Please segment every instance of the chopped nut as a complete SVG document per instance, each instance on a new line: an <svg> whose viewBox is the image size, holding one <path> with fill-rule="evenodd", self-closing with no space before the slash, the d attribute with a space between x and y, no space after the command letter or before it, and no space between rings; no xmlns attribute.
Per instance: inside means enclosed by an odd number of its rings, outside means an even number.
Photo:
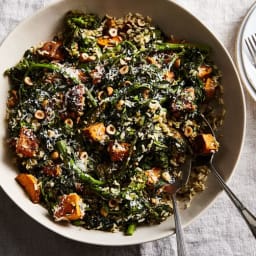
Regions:
<svg viewBox="0 0 256 256"><path fill-rule="evenodd" d="M162 177L165 181L169 182L173 179L172 178L169 172L166 171L162 173Z"/></svg>
<svg viewBox="0 0 256 256"><path fill-rule="evenodd" d="M193 128L190 126L186 126L184 130L184 134L186 137L190 137L193 133Z"/></svg>
<svg viewBox="0 0 256 256"><path fill-rule="evenodd" d="M127 65L122 66L119 70L119 73L122 75L124 75L128 73L129 71L129 66Z"/></svg>
<svg viewBox="0 0 256 256"><path fill-rule="evenodd" d="M33 83L31 79L29 76L26 76L24 79L24 83L27 85L32 86L33 84Z"/></svg>
<svg viewBox="0 0 256 256"><path fill-rule="evenodd" d="M123 59L121 57L120 62L120 63L122 66L127 65L127 62Z"/></svg>
<svg viewBox="0 0 256 256"><path fill-rule="evenodd" d="M111 124L106 127L106 132L110 135L114 135L116 133L116 129L114 125Z"/></svg>
<svg viewBox="0 0 256 256"><path fill-rule="evenodd" d="M45 114L44 111L40 110L37 110L34 115L36 119L41 120L43 120L45 118Z"/></svg>
<svg viewBox="0 0 256 256"><path fill-rule="evenodd" d="M99 101L100 99L100 101L104 99L104 91L100 91L97 93L97 97Z"/></svg>
<svg viewBox="0 0 256 256"><path fill-rule="evenodd" d="M108 215L108 209L105 207L101 207L100 212L100 213L103 217L107 217Z"/></svg>
<svg viewBox="0 0 256 256"><path fill-rule="evenodd" d="M118 35L118 31L117 28L112 27L112 28L109 29L108 32L111 37L116 37Z"/></svg>
<svg viewBox="0 0 256 256"><path fill-rule="evenodd" d="M116 208L118 205L119 204L117 200L115 199L110 199L108 202L108 206L111 208Z"/></svg>
<svg viewBox="0 0 256 256"><path fill-rule="evenodd" d="M140 27L144 27L146 24L144 20L142 19L138 19L137 22Z"/></svg>
<svg viewBox="0 0 256 256"><path fill-rule="evenodd" d="M59 152L57 151L53 151L51 154L51 158L52 160L56 160L59 159Z"/></svg>
<svg viewBox="0 0 256 256"><path fill-rule="evenodd" d="M81 53L80 56L79 60L82 62L88 62L95 61L96 60L96 56L92 55L90 56L86 53Z"/></svg>
<svg viewBox="0 0 256 256"><path fill-rule="evenodd" d="M127 79L124 83L125 86L129 86L132 85L132 82L128 80Z"/></svg>
<svg viewBox="0 0 256 256"><path fill-rule="evenodd" d="M122 110L125 103L125 101L121 99L121 100L118 101L116 105L116 109L120 111Z"/></svg>
<svg viewBox="0 0 256 256"><path fill-rule="evenodd" d="M88 158L88 153L85 151L81 152L80 151L79 158L82 160L87 160Z"/></svg>
<svg viewBox="0 0 256 256"><path fill-rule="evenodd" d="M72 128L73 126L73 120L70 118L66 118L68 119L65 119L64 123L69 127Z"/></svg>
<svg viewBox="0 0 256 256"><path fill-rule="evenodd" d="M113 87L109 86L106 88L107 92L108 96L109 96L113 95L113 91L114 91Z"/></svg>

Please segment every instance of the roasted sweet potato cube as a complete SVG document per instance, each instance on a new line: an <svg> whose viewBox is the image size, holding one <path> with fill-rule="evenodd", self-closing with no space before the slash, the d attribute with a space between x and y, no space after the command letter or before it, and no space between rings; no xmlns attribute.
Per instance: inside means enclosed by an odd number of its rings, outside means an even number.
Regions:
<svg viewBox="0 0 256 256"><path fill-rule="evenodd" d="M207 98L212 98L214 96L215 92L215 83L213 79L211 78L207 78L205 83L204 86L204 90Z"/></svg>
<svg viewBox="0 0 256 256"><path fill-rule="evenodd" d="M122 41L122 38L120 36L116 36L114 37L99 37L97 40L98 45L102 46L103 47L112 47L118 44Z"/></svg>
<svg viewBox="0 0 256 256"><path fill-rule="evenodd" d="M18 156L23 157L34 157L36 154L39 148L39 146L38 141L33 132L33 131L27 128L21 128L20 131L19 138L17 139L16 146L16 152Z"/></svg>
<svg viewBox="0 0 256 256"><path fill-rule="evenodd" d="M94 141L99 141L97 142L104 141L106 137L106 129L103 123L95 123L83 129L83 133L90 139Z"/></svg>
<svg viewBox="0 0 256 256"><path fill-rule="evenodd" d="M196 152L200 154L206 154L213 153L217 151L218 151L219 145L219 144L216 139L212 134L199 134L195 139L195 144L194 142Z"/></svg>
<svg viewBox="0 0 256 256"><path fill-rule="evenodd" d="M122 161L128 157L129 155L130 148L130 144L129 143L121 142L110 142L108 146L108 150L110 157L113 162Z"/></svg>
<svg viewBox="0 0 256 256"><path fill-rule="evenodd" d="M55 207L53 213L53 215L56 221L65 220L70 221L75 220L82 219L84 215L84 211L81 197L76 193L69 193L71 194L61 196L59 202Z"/></svg>
<svg viewBox="0 0 256 256"><path fill-rule="evenodd" d="M50 59L51 60L57 60L62 61L64 58L63 54L61 50L62 43L60 42L53 41L49 41L49 42L44 43L43 47L39 49L39 54L40 54Z"/></svg>
<svg viewBox="0 0 256 256"><path fill-rule="evenodd" d="M199 67L198 70L198 74L199 78L203 78L211 74L212 71L212 67L205 65L203 65Z"/></svg>
<svg viewBox="0 0 256 256"><path fill-rule="evenodd" d="M15 178L24 189L30 198L33 203L39 203L40 199L40 189L38 183L38 181L36 177L30 174L25 173L21 173Z"/></svg>

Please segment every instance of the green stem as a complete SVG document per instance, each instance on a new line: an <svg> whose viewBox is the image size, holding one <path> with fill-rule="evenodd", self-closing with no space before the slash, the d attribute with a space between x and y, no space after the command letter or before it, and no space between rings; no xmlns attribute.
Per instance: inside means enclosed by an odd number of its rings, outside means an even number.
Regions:
<svg viewBox="0 0 256 256"><path fill-rule="evenodd" d="M129 225L126 231L126 235L130 236L133 235L136 229L136 224L133 223L129 224Z"/></svg>
<svg viewBox="0 0 256 256"><path fill-rule="evenodd" d="M97 186L105 184L104 183L104 181L98 180L94 178L90 175L86 173L85 173L76 165L75 160L70 157L69 157L67 144L66 143L64 140L61 140L57 142L56 145L61 157L66 165L68 165L71 169L75 171L76 174L79 178L82 181L89 184L93 186Z"/></svg>
<svg viewBox="0 0 256 256"><path fill-rule="evenodd" d="M206 45L201 44L185 43L160 43L162 44L157 44L155 45L155 49L158 51L175 50L187 48L197 48L201 50L208 51L210 50L210 47Z"/></svg>

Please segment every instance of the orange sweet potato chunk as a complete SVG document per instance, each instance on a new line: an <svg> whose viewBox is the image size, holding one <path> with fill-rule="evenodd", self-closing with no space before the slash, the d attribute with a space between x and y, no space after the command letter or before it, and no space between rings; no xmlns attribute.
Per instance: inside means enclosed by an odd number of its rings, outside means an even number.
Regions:
<svg viewBox="0 0 256 256"><path fill-rule="evenodd" d="M55 207L53 215L56 221L65 220L71 220L69 221L75 220L82 219L84 215L84 211L82 207L82 200L80 196L76 193L71 193L67 195L63 195L60 199L60 200L57 206Z"/></svg>
<svg viewBox="0 0 256 256"><path fill-rule="evenodd" d="M23 157L34 157L38 151L39 146L38 141L32 130L27 128L21 128L20 131L19 137L16 143L16 152L18 156Z"/></svg>
<svg viewBox="0 0 256 256"><path fill-rule="evenodd" d="M94 123L96 124L91 124L91 125L83 129L84 134L92 140L95 141L104 141L106 136L106 129L103 123Z"/></svg>
<svg viewBox="0 0 256 256"><path fill-rule="evenodd" d="M40 191L37 178L31 174L21 173L16 178L16 179L18 182L24 189L33 203L39 203L40 199Z"/></svg>
<svg viewBox="0 0 256 256"><path fill-rule="evenodd" d="M219 143L216 141L215 137L211 134L201 134L197 136L195 140L195 145L197 153L202 154L206 154L213 153L217 151L218 151L219 147Z"/></svg>

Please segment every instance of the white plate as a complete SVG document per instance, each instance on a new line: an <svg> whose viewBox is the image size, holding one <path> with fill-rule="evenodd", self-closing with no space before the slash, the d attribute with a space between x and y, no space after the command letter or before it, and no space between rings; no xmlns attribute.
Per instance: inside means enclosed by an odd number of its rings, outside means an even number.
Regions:
<svg viewBox="0 0 256 256"><path fill-rule="evenodd" d="M174 233L174 223L172 217L161 224L138 228L133 236L125 236L121 233L111 233L85 229L69 225L63 225L54 222L50 219L46 210L39 205L34 205L27 197L22 189L15 181L17 170L10 164L11 160L6 149L6 126L5 119L6 100L8 93L8 81L2 75L5 70L18 62L25 50L41 41L50 40L59 28L64 14L71 9L79 9L97 13L101 15L108 14L116 16L121 16L130 12L138 12L152 17L154 22L168 34L173 34L178 38L182 38L188 41L201 43L210 45L213 50L213 60L223 72L222 82L225 90L224 99L227 112L222 132L221 142L221 148L214 162L226 181L233 172L239 157L244 138L245 124L245 107L242 89L236 69L227 51L211 32L195 17L187 11L173 2L165 0L138 0L134 1L122 0L64 0L51 5L36 13L31 17L20 24L8 37L0 48L0 82L1 86L0 103L0 140L2 144L0 148L0 184L8 196L25 212L34 219L49 229L61 235L74 240L99 245L126 245L137 244L162 238ZM207 190L196 197L193 201L190 208L181 212L183 226L187 225L206 209L214 200L221 190L213 176L209 176Z"/></svg>
<svg viewBox="0 0 256 256"><path fill-rule="evenodd" d="M250 94L255 101L256 101L256 68L252 65L251 60L252 62L249 52L245 43L245 39L254 34L256 34L256 3L254 3L249 10L242 23L241 24L237 37L236 48L236 60L239 73L243 83Z"/></svg>

